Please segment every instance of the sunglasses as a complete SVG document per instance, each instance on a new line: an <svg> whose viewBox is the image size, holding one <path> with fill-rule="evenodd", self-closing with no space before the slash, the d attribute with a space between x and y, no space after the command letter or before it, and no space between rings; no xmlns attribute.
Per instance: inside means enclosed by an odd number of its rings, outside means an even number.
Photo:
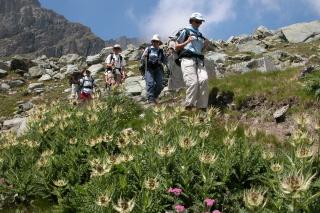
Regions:
<svg viewBox="0 0 320 213"><path fill-rule="evenodd" d="M198 20L194 20L194 22L198 24L202 24L202 21Z"/></svg>

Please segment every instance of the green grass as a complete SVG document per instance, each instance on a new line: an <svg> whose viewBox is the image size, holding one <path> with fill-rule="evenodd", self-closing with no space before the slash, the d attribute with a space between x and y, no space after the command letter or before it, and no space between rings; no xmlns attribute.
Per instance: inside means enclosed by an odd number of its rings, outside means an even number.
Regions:
<svg viewBox="0 0 320 213"><path fill-rule="evenodd" d="M267 73L255 72L249 72L241 75L235 74L226 77L222 79L215 79L210 82L210 89L215 87L222 91L232 91L235 95L235 101L238 103L245 99L247 97L257 97L262 96L267 98L271 101L278 101L292 97L298 97L302 101L309 101L313 99L304 89L302 82L296 79L300 69L294 68L283 71L276 71Z"/></svg>

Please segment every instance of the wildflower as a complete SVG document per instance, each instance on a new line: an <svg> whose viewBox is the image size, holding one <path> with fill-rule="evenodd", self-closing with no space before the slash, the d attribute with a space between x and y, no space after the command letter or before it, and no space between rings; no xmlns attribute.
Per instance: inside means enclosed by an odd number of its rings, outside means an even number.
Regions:
<svg viewBox="0 0 320 213"><path fill-rule="evenodd" d="M181 213L185 212L185 210L186 210L184 206L180 204L176 205L175 206L175 210L176 212Z"/></svg>
<svg viewBox="0 0 320 213"><path fill-rule="evenodd" d="M101 160L97 159L94 160L90 162L92 169L91 167L92 172L91 173L91 177L97 177L102 176L109 172L110 172L111 168L111 166L105 163L101 162Z"/></svg>
<svg viewBox="0 0 320 213"><path fill-rule="evenodd" d="M257 133L257 129L255 128L251 128L253 127L249 128L244 131L245 135L247 138L252 137L256 137Z"/></svg>
<svg viewBox="0 0 320 213"><path fill-rule="evenodd" d="M215 210L211 213L222 213L218 210Z"/></svg>
<svg viewBox="0 0 320 213"><path fill-rule="evenodd" d="M205 203L207 207L213 207L211 206L215 205L215 203L216 203L214 199L211 199L207 198L204 200L204 204Z"/></svg>
<svg viewBox="0 0 320 213"><path fill-rule="evenodd" d="M294 172L288 176L283 178L283 179L280 184L280 187L283 193L286 194L296 194L300 192L306 191L308 190L310 186L312 181L316 174L312 175L313 176L307 175L306 177L302 174L301 170L297 172Z"/></svg>
<svg viewBox="0 0 320 213"><path fill-rule="evenodd" d="M266 160L270 160L274 158L274 153L271 151L263 151L262 156L263 159Z"/></svg>
<svg viewBox="0 0 320 213"><path fill-rule="evenodd" d="M132 154L128 153L124 154L119 157L121 158L123 162L129 162L133 160L134 158L134 156Z"/></svg>
<svg viewBox="0 0 320 213"><path fill-rule="evenodd" d="M113 109L113 113L123 113L125 111L123 107L117 105L117 107L116 105Z"/></svg>
<svg viewBox="0 0 320 213"><path fill-rule="evenodd" d="M246 191L245 190L244 197L244 201L247 208L251 209L262 208L265 206L266 202L264 196L266 192L264 192L260 189L251 189Z"/></svg>
<svg viewBox="0 0 320 213"><path fill-rule="evenodd" d="M208 138L209 134L209 132L207 129L206 131L202 131L199 133L199 137L202 139L204 139Z"/></svg>
<svg viewBox="0 0 320 213"><path fill-rule="evenodd" d="M292 143L295 147L295 145L300 144L307 140L308 138L308 133L300 130L298 130L294 132L293 135L293 141Z"/></svg>
<svg viewBox="0 0 320 213"><path fill-rule="evenodd" d="M216 108L212 107L208 109L207 113L209 116L210 117L216 117L220 114L220 110Z"/></svg>
<svg viewBox="0 0 320 213"><path fill-rule="evenodd" d="M96 145L101 143L102 142L98 139L92 139L88 141L86 141L86 143L87 145L91 147L97 146Z"/></svg>
<svg viewBox="0 0 320 213"><path fill-rule="evenodd" d="M224 145L228 147L229 148L233 146L235 142L235 137L227 136L223 141Z"/></svg>
<svg viewBox="0 0 320 213"><path fill-rule="evenodd" d="M122 213L128 213L132 212L133 209L135 205L135 203L133 199L129 201L126 201L121 198L118 201L117 205L113 205L113 207L117 212Z"/></svg>
<svg viewBox="0 0 320 213"><path fill-rule="evenodd" d="M270 167L273 172L278 173L282 172L283 170L283 166L279 163L275 163L270 166Z"/></svg>
<svg viewBox="0 0 320 213"><path fill-rule="evenodd" d="M180 147L186 150L187 150L195 146L196 144L196 143L193 139L186 137L181 137L179 141L179 143Z"/></svg>
<svg viewBox="0 0 320 213"><path fill-rule="evenodd" d="M61 179L60 180L54 181L53 182L54 185L58 187L63 187L67 185L68 183L68 181Z"/></svg>
<svg viewBox="0 0 320 213"><path fill-rule="evenodd" d="M237 131L239 123L238 125L238 123L234 123L232 124L226 124L225 127L226 132L229 132L227 133L232 134Z"/></svg>
<svg viewBox="0 0 320 213"><path fill-rule="evenodd" d="M78 141L77 138L73 138L69 140L69 144L73 145L77 144Z"/></svg>
<svg viewBox="0 0 320 213"><path fill-rule="evenodd" d="M307 147L309 148L303 147L299 147L296 151L296 157L300 159L311 158L314 154L313 149L312 151L312 147Z"/></svg>
<svg viewBox="0 0 320 213"><path fill-rule="evenodd" d="M176 147L168 145L160 147L155 151L161 156L159 157L168 157L172 156L175 152L176 151Z"/></svg>
<svg viewBox="0 0 320 213"><path fill-rule="evenodd" d="M199 155L199 159L201 163L208 164L214 164L218 158L217 157L215 154L203 153Z"/></svg>
<svg viewBox="0 0 320 213"><path fill-rule="evenodd" d="M153 191L159 188L160 184L157 178L148 178L148 179L144 181L144 184L145 188L149 189L149 190Z"/></svg>
<svg viewBox="0 0 320 213"><path fill-rule="evenodd" d="M112 141L113 137L107 134L105 135L101 138L103 142L107 142L105 143Z"/></svg>
<svg viewBox="0 0 320 213"><path fill-rule="evenodd" d="M40 144L34 141L29 140L25 140L24 142L23 140L23 144L31 148L39 147L40 145Z"/></svg>
<svg viewBox="0 0 320 213"><path fill-rule="evenodd" d="M151 133L154 135L163 135L163 132L161 128L163 126L155 126L151 128Z"/></svg>
<svg viewBox="0 0 320 213"><path fill-rule="evenodd" d="M122 129L122 133L121 131L123 137L129 138L136 137L137 136L137 132L135 132L132 128L128 128L123 130Z"/></svg>
<svg viewBox="0 0 320 213"><path fill-rule="evenodd" d="M154 107L154 112L157 113L161 113L165 111L166 111L166 106L164 105L160 105L162 106L158 106Z"/></svg>
<svg viewBox="0 0 320 213"><path fill-rule="evenodd" d="M144 142L144 140L139 138L135 138L132 140L132 144L135 146L139 146L143 144Z"/></svg>
<svg viewBox="0 0 320 213"><path fill-rule="evenodd" d="M96 123L98 120L98 116L95 114L88 114L87 118L86 118L88 123Z"/></svg>
<svg viewBox="0 0 320 213"><path fill-rule="evenodd" d="M113 156L109 156L107 159L108 164L113 165L118 165L122 163L123 161L123 160L122 156L111 155Z"/></svg>
<svg viewBox="0 0 320 213"><path fill-rule="evenodd" d="M171 188L167 191L172 194L173 194L178 197L181 195L182 191L182 189L178 188Z"/></svg>
<svg viewBox="0 0 320 213"><path fill-rule="evenodd" d="M178 106L174 108L174 110L176 114L180 114L180 113L184 112L185 108L181 106Z"/></svg>
<svg viewBox="0 0 320 213"><path fill-rule="evenodd" d="M294 119L297 124L303 127L307 127L305 126L311 123L310 115L309 117L306 113L302 113L304 114L294 116Z"/></svg>
<svg viewBox="0 0 320 213"><path fill-rule="evenodd" d="M111 200L111 199L108 194L104 194L100 196L99 196L96 202L97 205L103 207L107 207L109 204Z"/></svg>
<svg viewBox="0 0 320 213"><path fill-rule="evenodd" d="M128 146L130 142L128 138L120 137L119 136L118 141L117 145L119 149L124 148Z"/></svg>

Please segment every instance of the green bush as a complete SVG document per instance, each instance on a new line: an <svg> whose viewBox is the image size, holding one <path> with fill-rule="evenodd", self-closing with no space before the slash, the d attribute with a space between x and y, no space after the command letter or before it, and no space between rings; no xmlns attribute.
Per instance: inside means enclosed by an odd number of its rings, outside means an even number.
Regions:
<svg viewBox="0 0 320 213"><path fill-rule="evenodd" d="M253 129L245 130L235 124L222 124L218 111L211 109L207 114L186 112L180 108L157 107L152 110L143 109L132 101L120 95L110 97L100 102L94 102L86 106L54 105L48 110L39 109L33 116L28 133L20 139L9 134L1 137L0 161L1 177L4 183L0 187L1 206L6 207L21 203L29 204L36 200L46 200L52 203L52 208L62 212L152 212L172 211L180 203L190 212L203 212L218 209L224 212L313 212L320 207L317 200L320 183L318 176L312 175L318 172L319 159L309 155L309 142L304 135L306 130L302 127L290 142L290 146L278 148L271 144L261 143L269 138ZM208 198L215 199L214 206L207 206L203 201ZM128 211L122 211L118 208L126 208ZM311 181L305 181L308 175Z"/></svg>

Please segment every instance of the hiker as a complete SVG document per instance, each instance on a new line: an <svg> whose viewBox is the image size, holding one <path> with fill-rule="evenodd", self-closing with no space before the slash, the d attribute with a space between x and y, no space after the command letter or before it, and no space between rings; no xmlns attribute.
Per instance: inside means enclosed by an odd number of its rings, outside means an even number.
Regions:
<svg viewBox="0 0 320 213"><path fill-rule="evenodd" d="M91 72L88 70L86 70L85 69L83 78L80 79L80 88L81 86L80 100L85 101L91 100L92 98L93 88L96 87L95 81L94 80L92 76L91 77Z"/></svg>
<svg viewBox="0 0 320 213"><path fill-rule="evenodd" d="M69 99L78 99L80 95L80 80L83 76L81 72L77 71L76 71L72 73L69 78L69 83L71 87L71 94Z"/></svg>
<svg viewBox="0 0 320 213"><path fill-rule="evenodd" d="M179 60L181 63L181 67L183 75L184 80L187 88L186 95L185 106L187 110L192 110L193 108L197 108L205 111L208 105L208 75L206 69L204 65L204 58L203 51L208 41L204 36L200 33L199 28L204 21L205 23L203 16L199 13L193 13L189 20L190 26L182 30L180 34L177 38L176 45L176 49L179 54Z"/></svg>
<svg viewBox="0 0 320 213"><path fill-rule="evenodd" d="M175 50L175 41L169 41L168 46L167 64L169 71L170 74L168 84L168 90L174 93L175 92L179 92L183 87L184 89L185 85L182 74L181 67L176 64L175 62L178 57L178 55L176 51Z"/></svg>
<svg viewBox="0 0 320 213"><path fill-rule="evenodd" d="M113 53L109 54L105 61L106 65L105 79L106 87L109 88L114 85L120 85L125 78L126 77L125 70L126 63L121 54L120 54L122 50L121 45L117 44L113 46Z"/></svg>
<svg viewBox="0 0 320 213"><path fill-rule="evenodd" d="M162 42L158 34L157 34L152 37L151 42L151 46L147 47L142 55L141 62L141 63L145 64L145 68L146 70L144 74L145 82L146 80L147 95L148 103L153 104L157 104L158 102L158 98L163 88L163 64L165 64L165 57L163 49L160 48L160 45L162 45Z"/></svg>

